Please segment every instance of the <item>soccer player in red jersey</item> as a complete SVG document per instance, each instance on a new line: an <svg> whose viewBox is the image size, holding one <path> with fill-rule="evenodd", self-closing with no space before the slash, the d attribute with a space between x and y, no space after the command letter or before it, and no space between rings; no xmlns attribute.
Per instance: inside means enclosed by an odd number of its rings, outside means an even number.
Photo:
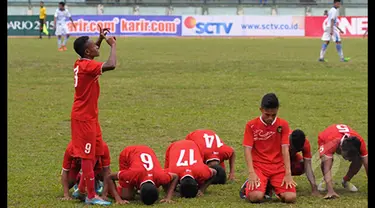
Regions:
<svg viewBox="0 0 375 208"><path fill-rule="evenodd" d="M164 168L170 172L177 174L180 180L180 196L187 198L193 198L197 196L202 196L206 189L212 182L216 174L216 170L211 168L204 164L201 153L198 146L193 141L185 140L181 140L171 143L166 151L165 160L165 164Z"/></svg>
<svg viewBox="0 0 375 208"><path fill-rule="evenodd" d="M106 197L108 193L112 195L118 204L126 204L130 200L134 199L134 196L137 190L140 190L140 197L142 202L147 205L155 203L159 196L158 187L162 186L168 195L160 201L170 203L173 195L173 193L178 181L178 175L164 171L161 166L154 152L149 146L139 145L136 146L128 146L120 153L119 162L120 171L109 175L106 178L108 187L104 187L103 197ZM119 180L119 186L116 191L116 185L111 180Z"/></svg>
<svg viewBox="0 0 375 208"><path fill-rule="evenodd" d="M368 154L365 141L357 132L347 125L343 124L333 124L325 129L325 130L318 135L318 141L319 149L321 160L321 167L324 177L325 184L323 183L319 184L318 189L322 191L327 190L327 193L324 198L329 199L339 197L339 195L334 191L332 183L332 175L331 171L333 163L333 155L335 152L343 156L344 159L351 162L349 169L345 176L343 177L342 182L343 187L353 192L359 191L353 184L349 182L353 177L353 176L357 174L363 164L368 177Z"/></svg>
<svg viewBox="0 0 375 208"><path fill-rule="evenodd" d="M100 36L96 43L87 36L78 37L74 42L74 48L76 52L81 58L76 61L74 65L74 85L75 89L74 100L71 115L71 124L72 144L73 148L72 153L73 157L81 158L81 164L83 180L80 180L78 191L73 193L74 198L85 199L85 204L109 205L110 202L105 201L95 194L94 167L96 157L104 154L101 134L101 130L98 119L99 78L102 73L116 68L116 42L114 37L106 37L105 34L109 29L100 29ZM111 48L109 59L105 62L98 62L93 59L99 56L99 48L101 43L104 38ZM87 189L87 197L84 197Z"/></svg>
<svg viewBox="0 0 375 208"><path fill-rule="evenodd" d="M81 176L80 172L81 168L81 159L72 157L72 142L69 143L64 154L63 167L62 166L61 181L64 192L63 200L70 200L72 199L69 194L69 190L80 180ZM100 184L100 181L104 182L104 176L110 174L110 156L109 149L106 143L103 140L103 145L104 155L100 156L95 165L94 170L95 180L97 185ZM100 195L102 187L97 187L96 191L98 195Z"/></svg>
<svg viewBox="0 0 375 208"><path fill-rule="evenodd" d="M186 135L186 140L191 140L195 142L203 155L203 160L209 167L214 168L217 172L216 176L212 183L213 184L225 184L226 180L225 160L229 160L230 170L228 180L234 180L235 176L235 152L233 148L225 144L215 132L210 130L196 130Z"/></svg>
<svg viewBox="0 0 375 208"><path fill-rule="evenodd" d="M260 110L263 115L248 122L245 128L243 143L245 155L249 173L249 177L246 186L246 198L251 202L259 202L263 201L268 181L282 201L288 203L293 203L296 199L296 184L293 180L291 172L289 149L289 131L290 129L287 121L276 117L279 109L279 102L277 96L273 93L268 93L262 97Z"/></svg>
<svg viewBox="0 0 375 208"><path fill-rule="evenodd" d="M299 129L293 130L295 131L290 130L290 137L289 135L290 143L290 147L289 152L290 150L291 170L292 176L298 176L306 173L306 176L310 183L312 190L312 196L320 196L317 187L314 174L313 172L311 159L312 157L311 150L311 146L309 141L306 137L305 133ZM302 156L300 153L298 152L302 152Z"/></svg>

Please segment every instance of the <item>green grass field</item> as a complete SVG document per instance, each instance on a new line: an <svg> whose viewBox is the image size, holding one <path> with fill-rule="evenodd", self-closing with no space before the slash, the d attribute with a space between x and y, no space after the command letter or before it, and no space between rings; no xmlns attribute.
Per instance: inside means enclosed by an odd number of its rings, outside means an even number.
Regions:
<svg viewBox="0 0 375 208"><path fill-rule="evenodd" d="M303 129L310 139L314 152L317 152L317 134L331 123L345 123L356 129L367 141L367 66L367 39L344 39L343 45L344 53L353 59L348 63L340 63L334 46L330 45L327 54L328 63L317 63L321 42L317 39L201 39L127 38L118 40L118 67L113 71L105 73L100 79L101 93L99 103L100 119L104 140L108 143L111 153L113 171L118 171L118 157L124 146L138 144L147 144L155 150L162 164L164 164L164 152L171 141L184 138L190 131L201 128L211 128L228 144L234 147L237 152L236 182L218 186L210 186L205 196L191 200L175 198L176 203L172 205L158 204L153 207L249 207L253 206L274 208L287 207L351 207L367 207L367 177L363 169L351 180L359 189L359 193L350 193L337 184L336 189L342 198L330 201L310 196L310 186L305 176L296 177L298 198L296 204L288 205L273 201L258 205L252 205L238 198L238 189L248 175L244 161L242 143L244 128L247 121L260 115L259 108L261 97L268 92L276 92L282 104L278 115L288 120L291 127ZM62 193L60 175L64 151L70 139L70 114L73 97L73 64L77 56L72 48L73 38L68 43L68 52L57 52L56 39L8 39L8 207L84 207L81 203L74 201L61 201ZM349 163L337 158L334 178L338 183L346 173ZM102 53L98 60L106 61L110 48L103 42ZM319 162L315 154L313 164L318 182L322 175L318 166ZM136 201L127 207L138 207L143 206Z"/></svg>

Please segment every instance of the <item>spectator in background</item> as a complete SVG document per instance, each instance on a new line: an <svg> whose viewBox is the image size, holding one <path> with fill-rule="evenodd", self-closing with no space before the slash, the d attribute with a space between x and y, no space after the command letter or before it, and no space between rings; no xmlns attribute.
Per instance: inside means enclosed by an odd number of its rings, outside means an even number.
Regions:
<svg viewBox="0 0 375 208"><path fill-rule="evenodd" d="M29 5L27 11L27 15L30 15L28 16L33 15L32 7L33 6Z"/></svg>
<svg viewBox="0 0 375 208"><path fill-rule="evenodd" d="M260 0L260 5L264 5L267 4L267 0Z"/></svg>
<svg viewBox="0 0 375 208"><path fill-rule="evenodd" d="M39 25L40 28L39 29L40 33L39 38L42 39L42 34L45 33L50 39L50 35L47 29L44 29L44 28L46 24L46 20L47 16L46 9L44 6L44 2L42 0L40 3L39 21L40 24Z"/></svg>
<svg viewBox="0 0 375 208"><path fill-rule="evenodd" d="M271 13L272 16L277 16L277 10L274 8L272 8Z"/></svg>
<svg viewBox="0 0 375 208"><path fill-rule="evenodd" d="M325 10L323 16L328 16L328 10Z"/></svg>
<svg viewBox="0 0 375 208"><path fill-rule="evenodd" d="M311 7L308 6L306 9L306 16L312 16L311 11Z"/></svg>
<svg viewBox="0 0 375 208"><path fill-rule="evenodd" d="M98 4L97 9L97 15L103 15L104 11L104 6L102 4Z"/></svg>

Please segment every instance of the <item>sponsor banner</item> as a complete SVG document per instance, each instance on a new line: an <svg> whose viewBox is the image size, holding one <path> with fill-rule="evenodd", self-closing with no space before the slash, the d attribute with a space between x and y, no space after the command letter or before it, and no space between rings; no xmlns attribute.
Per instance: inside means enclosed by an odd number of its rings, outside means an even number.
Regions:
<svg viewBox="0 0 375 208"><path fill-rule="evenodd" d="M304 36L304 23L305 25L304 17L294 16L182 16L182 36Z"/></svg>
<svg viewBox="0 0 375 208"><path fill-rule="evenodd" d="M88 35L86 36L98 35L98 24L103 28L109 28L111 35L118 36L181 36L181 16L125 16L103 15L73 15L72 17L74 21L75 28L70 21L66 22L71 35L78 36Z"/></svg>
<svg viewBox="0 0 375 208"><path fill-rule="evenodd" d="M356 37L363 36L368 27L368 17L366 16L342 16L344 17L339 17L338 20L337 24L340 29L344 32L341 36L345 37ZM306 17L305 18L305 36L310 37L320 37L322 36L328 20L327 17L315 16L308 16Z"/></svg>
<svg viewBox="0 0 375 208"><path fill-rule="evenodd" d="M8 36L39 36L40 26L39 16L38 15L32 16L16 15L12 15L7 17L7 30ZM52 16L47 16L46 19L46 25L49 30L49 32L53 34L53 31L50 29L54 27L53 26L54 17Z"/></svg>

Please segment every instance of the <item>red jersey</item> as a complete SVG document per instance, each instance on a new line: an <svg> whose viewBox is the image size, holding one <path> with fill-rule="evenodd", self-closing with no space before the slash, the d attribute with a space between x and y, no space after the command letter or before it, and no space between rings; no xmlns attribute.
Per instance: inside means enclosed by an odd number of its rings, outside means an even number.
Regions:
<svg viewBox="0 0 375 208"><path fill-rule="evenodd" d="M311 146L309 141L307 137L305 139L304 145L302 149L302 155L304 159L311 159L312 157L311 150ZM293 130L291 129L290 128L289 135L290 136L292 134ZM292 155L290 156L295 156L296 155ZM298 153L297 151L296 154ZM290 157L292 158L294 157Z"/></svg>
<svg viewBox="0 0 375 208"><path fill-rule="evenodd" d="M318 137L318 141L320 156L324 155L331 158L338 148L340 144L343 140L345 135L349 136L353 136L357 137L360 141L361 142L360 151L360 155L363 157L367 156L368 154L365 141L364 140L358 133L348 126L344 124L333 124L325 129L323 132L319 133Z"/></svg>
<svg viewBox="0 0 375 208"><path fill-rule="evenodd" d="M76 158L72 156L73 146L71 141L68 145L64 154L63 166L62 169L66 171L70 171L71 169L78 170L78 172L81 168L81 160L80 158ZM110 165L110 155L108 146L103 140L104 155L100 156L94 168L95 170L99 170L105 167L109 167Z"/></svg>
<svg viewBox="0 0 375 208"><path fill-rule="evenodd" d="M220 163L224 161L224 160L228 160L233 154L234 150L229 146L223 143L223 142L215 132L210 130L197 130L190 133L186 136L186 140L191 140L195 142L199 148L203 157L203 161L206 163L210 161L215 160L219 161Z"/></svg>
<svg viewBox="0 0 375 208"><path fill-rule="evenodd" d="M119 183L121 187L126 188L130 186L135 187L139 189L142 183L149 181L153 183L158 187L162 185L168 184L172 179L172 177L170 174L163 170L153 150L147 146L140 145L136 146L129 146L124 149L120 154L119 159L119 165L120 170L118 174Z"/></svg>
<svg viewBox="0 0 375 208"><path fill-rule="evenodd" d="M288 123L284 120L280 118L276 118L272 124L268 125L259 117L248 122L245 128L245 130L243 142L243 146L252 147L252 158L254 163L264 163L269 164L284 163L282 153L282 145L289 145L289 131L290 129Z"/></svg>
<svg viewBox="0 0 375 208"><path fill-rule="evenodd" d="M169 171L178 175L181 181L183 177L188 175L194 178L200 185L206 183L204 182L212 177L212 172L208 166L204 164L200 151L197 145L193 141L185 140L182 140L171 143L166 152L165 161L165 169Z"/></svg>
<svg viewBox="0 0 375 208"><path fill-rule="evenodd" d="M103 62L96 62L98 61L82 58L76 61L74 65L74 85L75 89L74 100L71 114L71 118L78 120L85 121L90 121L98 119L98 100L100 92L99 81L99 77L102 73Z"/></svg>

